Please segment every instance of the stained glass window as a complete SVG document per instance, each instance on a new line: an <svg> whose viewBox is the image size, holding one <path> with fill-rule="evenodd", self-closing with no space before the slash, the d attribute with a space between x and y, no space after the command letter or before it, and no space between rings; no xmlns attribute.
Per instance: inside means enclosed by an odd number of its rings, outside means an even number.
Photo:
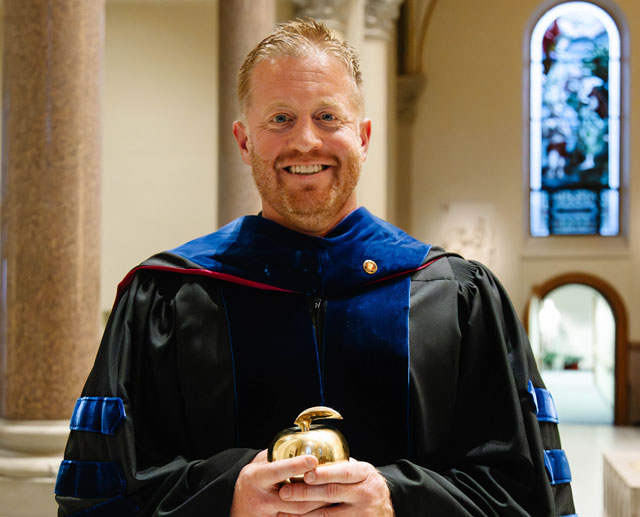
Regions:
<svg viewBox="0 0 640 517"><path fill-rule="evenodd" d="M620 38L618 28L609 14L594 4L576 1L559 4L545 13L535 26L531 36L530 91L530 231L533 236L564 235L618 235L620 226Z"/></svg>

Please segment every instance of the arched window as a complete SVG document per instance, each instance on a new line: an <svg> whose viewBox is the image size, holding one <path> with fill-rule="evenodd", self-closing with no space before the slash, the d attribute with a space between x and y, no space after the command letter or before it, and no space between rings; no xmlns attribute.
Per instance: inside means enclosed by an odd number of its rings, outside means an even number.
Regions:
<svg viewBox="0 0 640 517"><path fill-rule="evenodd" d="M530 169L529 173L530 233L535 237L554 235L591 235L614 236L620 234L620 33L612 17L603 9L589 2L573 1L557 5L546 12L534 27L530 42Z"/></svg>

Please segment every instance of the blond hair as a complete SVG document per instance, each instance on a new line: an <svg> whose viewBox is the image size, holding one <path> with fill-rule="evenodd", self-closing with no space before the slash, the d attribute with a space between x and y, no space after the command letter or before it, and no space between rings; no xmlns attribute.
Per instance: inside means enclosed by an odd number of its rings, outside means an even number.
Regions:
<svg viewBox="0 0 640 517"><path fill-rule="evenodd" d="M364 103L362 91L363 83L359 57L353 47L336 37L330 29L322 23L311 18L293 20L285 23L279 24L274 32L261 41L246 57L239 71L237 92L243 118L250 101L251 91L250 78L253 70L257 64L265 60L281 57L287 57L300 58L314 51L321 52L338 59L345 67L354 81L355 101L359 110L363 115Z"/></svg>

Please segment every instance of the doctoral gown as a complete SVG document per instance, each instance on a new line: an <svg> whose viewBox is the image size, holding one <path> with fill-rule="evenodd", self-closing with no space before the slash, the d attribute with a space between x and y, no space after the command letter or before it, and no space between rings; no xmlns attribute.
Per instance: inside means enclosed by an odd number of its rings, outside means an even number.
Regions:
<svg viewBox="0 0 640 517"><path fill-rule="evenodd" d="M421 243L360 207L323 238L302 235L259 216L242 217L216 232L148 259L123 279L91 372L73 412L70 434L55 489L60 516L228 516L239 471L306 407L329 405L342 413L344 421L333 424L345 433L353 458L372 463L387 480L396 516L574 516L568 463L560 445L554 402L539 376L526 335L502 286L485 266Z"/></svg>

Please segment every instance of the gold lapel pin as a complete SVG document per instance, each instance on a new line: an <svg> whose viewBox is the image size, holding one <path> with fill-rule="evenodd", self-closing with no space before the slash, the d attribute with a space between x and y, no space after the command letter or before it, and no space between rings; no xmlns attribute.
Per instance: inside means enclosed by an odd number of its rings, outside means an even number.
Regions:
<svg viewBox="0 0 640 517"><path fill-rule="evenodd" d="M372 260L369 259L365 260L363 264L363 268L366 273L371 275L377 272L378 267L376 263Z"/></svg>

